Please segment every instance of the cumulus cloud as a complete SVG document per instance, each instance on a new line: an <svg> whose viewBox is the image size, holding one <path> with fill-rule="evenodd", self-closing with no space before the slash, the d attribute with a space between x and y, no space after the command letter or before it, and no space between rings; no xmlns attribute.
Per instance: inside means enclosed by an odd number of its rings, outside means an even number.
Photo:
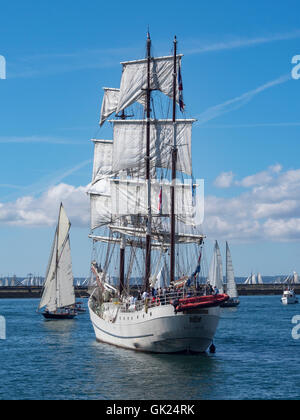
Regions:
<svg viewBox="0 0 300 420"><path fill-rule="evenodd" d="M236 184L243 187L249 187L262 185L269 184L274 179L274 175L278 174L282 169L282 165L276 164L278 165L271 166L266 170L253 175L248 176L244 178L240 181L237 181Z"/></svg>
<svg viewBox="0 0 300 420"><path fill-rule="evenodd" d="M39 197L29 196L22 197L13 202L4 203L0 203L0 223L9 225L34 227L49 226L56 225L60 203L63 202L72 225L87 227L89 222L89 202L86 193L86 187L76 187L62 183L50 188Z"/></svg>
<svg viewBox="0 0 300 420"><path fill-rule="evenodd" d="M219 188L229 188L232 184L234 176L233 172L229 171L231 172L224 172L219 175L214 182L214 185Z"/></svg>
<svg viewBox="0 0 300 420"><path fill-rule="evenodd" d="M234 184L247 188L241 194L238 190L235 196L228 198L209 196L205 198L205 215L204 230L209 236L231 240L243 241L264 240L289 241L300 240L300 169L283 171L281 165L277 164L268 168L264 171L246 177ZM217 179L223 180L223 173Z"/></svg>

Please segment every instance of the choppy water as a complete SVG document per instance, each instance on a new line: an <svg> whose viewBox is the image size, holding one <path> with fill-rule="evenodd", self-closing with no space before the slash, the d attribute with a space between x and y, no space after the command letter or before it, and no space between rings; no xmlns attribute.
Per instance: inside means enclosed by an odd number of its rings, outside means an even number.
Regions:
<svg viewBox="0 0 300 420"><path fill-rule="evenodd" d="M300 305L282 306L279 296L241 297L241 306L237 309L224 309L215 340L217 351L215 355L155 355L138 353L103 344L96 343L88 314L82 315L73 321L46 322L35 312L37 300L0 300L0 315L5 316L7 324L7 339L0 342L0 399L127 399L131 400L178 399L300 399L300 340L292 339L292 319L294 315L300 315Z"/></svg>

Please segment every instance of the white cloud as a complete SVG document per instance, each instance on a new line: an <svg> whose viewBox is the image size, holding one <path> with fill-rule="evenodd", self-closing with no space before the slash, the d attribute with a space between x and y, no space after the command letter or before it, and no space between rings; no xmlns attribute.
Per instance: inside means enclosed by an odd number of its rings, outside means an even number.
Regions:
<svg viewBox="0 0 300 420"><path fill-rule="evenodd" d="M251 90L239 96L232 99L226 101L220 104L209 108L196 117L198 121L196 124L203 124L220 116L226 113L239 109L251 101L254 97L268 89L273 87L284 83L290 80L292 75L288 74L280 77L279 78L266 83L258 88Z"/></svg>
<svg viewBox="0 0 300 420"><path fill-rule="evenodd" d="M76 226L88 226L89 222L89 201L86 192L86 187L76 187L62 183L50 188L39 197L27 196L20 198L13 202L5 203L0 203L0 223L10 225L35 227L48 226L52 226L56 224L60 203L63 202L72 224Z"/></svg>
<svg viewBox="0 0 300 420"><path fill-rule="evenodd" d="M84 144L84 142L77 142L71 139L57 137L49 136L41 136L35 135L33 136L24 136L20 137L14 136L1 136L0 139L0 143L13 144L17 143L24 144L31 143L52 144L70 145L79 144Z"/></svg>
<svg viewBox="0 0 300 420"><path fill-rule="evenodd" d="M285 33L281 33L264 36L253 38L239 38L231 40L218 42L214 43L208 43L204 45L197 46L192 49L187 50L186 54L200 54L210 52L214 52L234 49L248 47L252 47L273 42L280 41L295 39L300 37L300 30L296 30L291 32Z"/></svg>
<svg viewBox="0 0 300 420"><path fill-rule="evenodd" d="M271 166L266 170L253 175L248 176L241 180L242 181L237 181L236 184L237 185L248 188L249 187L263 185L270 183L274 179L274 175L278 174L282 169L282 165L276 164L278 165Z"/></svg>
<svg viewBox="0 0 300 420"><path fill-rule="evenodd" d="M233 172L229 171L231 172L224 172L219 175L214 182L214 185L219 188L229 188L232 184L234 176Z"/></svg>
<svg viewBox="0 0 300 420"><path fill-rule="evenodd" d="M300 169L282 172L282 166L277 164L268 168L264 171L246 177L241 181L234 183L237 185L246 187L247 191L237 192L236 196L229 198L223 198L212 196L205 197L205 211L204 230L209 237L240 241L268 240L273 241L289 241L300 240Z"/></svg>

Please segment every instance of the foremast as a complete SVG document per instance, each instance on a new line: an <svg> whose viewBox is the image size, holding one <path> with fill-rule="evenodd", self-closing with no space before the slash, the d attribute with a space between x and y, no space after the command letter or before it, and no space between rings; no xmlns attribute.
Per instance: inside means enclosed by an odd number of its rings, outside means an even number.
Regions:
<svg viewBox="0 0 300 420"><path fill-rule="evenodd" d="M170 217L171 223L171 238L170 261L170 281L174 283L175 277L175 267L176 263L175 258L175 237L176 231L175 208L175 189L176 175L177 153L178 153L176 135L176 107L177 67L177 39L175 35L174 42L174 59L173 64L174 68L173 77L173 114L172 118L173 122L173 137L172 160L172 173L171 196L171 213Z"/></svg>
<svg viewBox="0 0 300 420"><path fill-rule="evenodd" d="M145 159L146 167L147 197L147 221L146 244L145 273L145 290L149 292L150 286L151 264L151 237L152 225L151 202L151 184L150 161L150 152L151 154L150 145L151 111L151 41L150 34L148 31L147 38L147 78L146 101L146 155Z"/></svg>

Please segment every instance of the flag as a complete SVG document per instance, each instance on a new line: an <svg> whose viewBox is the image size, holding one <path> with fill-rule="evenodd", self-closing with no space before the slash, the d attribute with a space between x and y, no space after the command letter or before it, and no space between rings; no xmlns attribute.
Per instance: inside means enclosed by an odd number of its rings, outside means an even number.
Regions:
<svg viewBox="0 0 300 420"><path fill-rule="evenodd" d="M159 198L158 210L161 215L162 212L162 187L160 187Z"/></svg>
<svg viewBox="0 0 300 420"><path fill-rule="evenodd" d="M194 182L193 180L192 185L192 206L195 207L196 205L196 194L197 186Z"/></svg>
<svg viewBox="0 0 300 420"><path fill-rule="evenodd" d="M197 275L198 274L199 274L201 269L201 265L202 251L201 251L198 259L198 263L195 271L192 276L193 277L195 278Z"/></svg>
<svg viewBox="0 0 300 420"><path fill-rule="evenodd" d="M183 112L185 108L185 105L183 99L183 86L181 72L181 64L179 64L178 75L178 81L179 99L179 103L180 111Z"/></svg>

